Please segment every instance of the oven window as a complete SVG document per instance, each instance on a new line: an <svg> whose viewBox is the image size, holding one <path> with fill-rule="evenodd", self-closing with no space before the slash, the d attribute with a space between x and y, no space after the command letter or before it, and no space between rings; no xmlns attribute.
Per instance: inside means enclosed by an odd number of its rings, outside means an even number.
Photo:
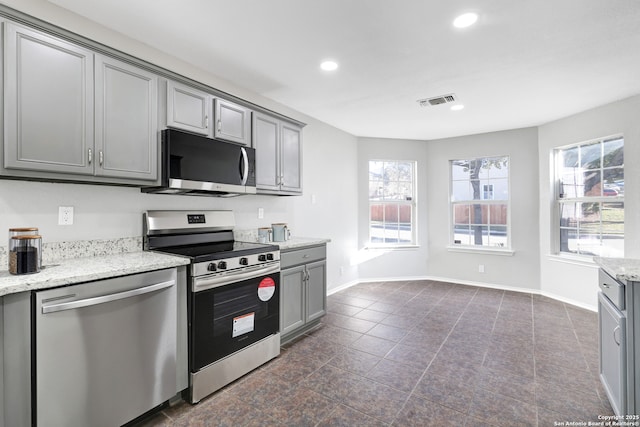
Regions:
<svg viewBox="0 0 640 427"><path fill-rule="evenodd" d="M192 371L196 371L213 362L277 332L279 328L279 274L249 279L241 282L191 294L191 355ZM273 284L273 294L265 300L264 283ZM264 284L261 290L260 283Z"/></svg>

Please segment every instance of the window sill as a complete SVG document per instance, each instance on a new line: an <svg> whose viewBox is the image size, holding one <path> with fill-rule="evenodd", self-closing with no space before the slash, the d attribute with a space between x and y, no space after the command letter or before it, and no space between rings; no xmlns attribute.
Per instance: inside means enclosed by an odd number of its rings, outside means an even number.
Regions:
<svg viewBox="0 0 640 427"><path fill-rule="evenodd" d="M593 256L564 255L556 254L548 254L547 257L550 261L558 262L575 265L591 267L598 268L597 264L593 260Z"/></svg>
<svg viewBox="0 0 640 427"><path fill-rule="evenodd" d="M450 245L446 247L448 251L452 252L471 253L493 255L504 256L514 256L515 251L511 249L501 248L493 248L483 247L479 248L467 246L460 246L456 245L454 246Z"/></svg>
<svg viewBox="0 0 640 427"><path fill-rule="evenodd" d="M418 245L405 245L391 246L387 246L379 245L381 246L373 245L369 245L364 247L365 250L378 250L382 251L403 250L409 250L418 249L421 247Z"/></svg>

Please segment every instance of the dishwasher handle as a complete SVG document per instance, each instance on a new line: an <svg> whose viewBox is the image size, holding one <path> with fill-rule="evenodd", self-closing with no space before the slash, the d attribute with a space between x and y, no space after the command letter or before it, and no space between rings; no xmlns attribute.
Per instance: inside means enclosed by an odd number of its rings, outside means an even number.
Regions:
<svg viewBox="0 0 640 427"><path fill-rule="evenodd" d="M85 307L86 307L110 302L133 297L157 291L171 287L175 284L175 280L171 280L122 292L84 299L68 302L50 305L42 307L42 314L46 314Z"/></svg>

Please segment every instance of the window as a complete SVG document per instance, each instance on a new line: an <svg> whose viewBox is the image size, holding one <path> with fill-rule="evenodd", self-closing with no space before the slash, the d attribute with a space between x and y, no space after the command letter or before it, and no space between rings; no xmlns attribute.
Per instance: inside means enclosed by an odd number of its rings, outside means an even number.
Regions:
<svg viewBox="0 0 640 427"><path fill-rule="evenodd" d="M415 221L416 215L415 192L415 180L416 162L409 161L370 160L369 168L369 241L372 246L403 246L416 244L416 230Z"/></svg>
<svg viewBox="0 0 640 427"><path fill-rule="evenodd" d="M508 249L510 245L509 230L509 156L504 156L456 160L450 161L451 173L451 203L452 225L451 237L454 246L461 246Z"/></svg>
<svg viewBox="0 0 640 427"><path fill-rule="evenodd" d="M557 149L555 153L557 188L556 203L558 224L559 244L557 250L560 254L573 254L591 256L623 257L624 253L624 138L618 137L603 139Z"/></svg>

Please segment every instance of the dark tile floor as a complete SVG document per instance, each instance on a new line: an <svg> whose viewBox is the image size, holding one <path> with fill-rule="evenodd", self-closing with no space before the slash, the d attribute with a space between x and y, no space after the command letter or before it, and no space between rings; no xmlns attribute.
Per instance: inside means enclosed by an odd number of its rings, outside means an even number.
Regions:
<svg viewBox="0 0 640 427"><path fill-rule="evenodd" d="M360 284L328 297L328 312L319 328L286 346L279 357L194 406L183 403L165 410L143 424L149 426L463 426L552 426L569 421L598 421L598 416L613 414L598 378L598 327L596 314L555 300L535 295L429 281L408 281Z"/></svg>

